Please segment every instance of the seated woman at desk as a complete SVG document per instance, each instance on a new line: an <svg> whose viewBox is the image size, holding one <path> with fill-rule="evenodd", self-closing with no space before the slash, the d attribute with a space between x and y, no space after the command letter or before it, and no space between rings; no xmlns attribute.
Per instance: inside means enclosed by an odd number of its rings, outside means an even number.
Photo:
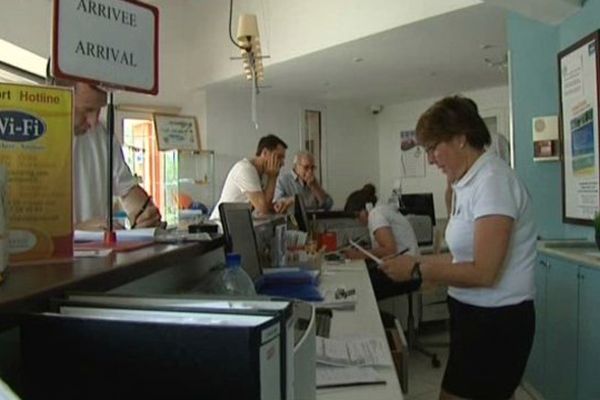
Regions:
<svg viewBox="0 0 600 400"><path fill-rule="evenodd" d="M438 166L452 184L453 194L450 217L446 231L446 240L451 254L432 256L400 256L385 262L381 269L395 281L433 282L448 284L448 304L450 316L450 351L439 399L511 399L522 377L532 345L535 326L534 295L534 271L537 235L531 199L525 186L510 167L497 156L485 152L485 148L490 142L490 134L472 101L459 95L442 99L430 107L419 119L416 129L417 141L425 150L429 163Z"/></svg>
<svg viewBox="0 0 600 400"><path fill-rule="evenodd" d="M417 257L419 251L416 236L412 227L406 218L398 211L388 205L382 205L372 206L378 202L373 184L367 184L361 189L351 193L346 202L344 212L354 213L361 224L367 226L371 239L372 248L370 252L376 256L384 259L393 257L399 254L409 254ZM396 282L388 277L375 265L369 265L370 260L366 260L369 267L369 275L376 299L380 300L414 291L420 286L413 281L401 282ZM354 259L365 259L366 257L363 253L355 249L349 249L344 253L347 258Z"/></svg>
<svg viewBox="0 0 600 400"><path fill-rule="evenodd" d="M389 205L375 205L377 201L376 190L373 184L366 184L363 188L352 193L348 197L344 208L344 212L355 214L360 224L368 227L372 247L371 253L380 258L390 257L401 252L412 255L418 255L418 245L415 233L408 220L398 211ZM355 249L345 251L345 257L352 259L364 259L366 255Z"/></svg>

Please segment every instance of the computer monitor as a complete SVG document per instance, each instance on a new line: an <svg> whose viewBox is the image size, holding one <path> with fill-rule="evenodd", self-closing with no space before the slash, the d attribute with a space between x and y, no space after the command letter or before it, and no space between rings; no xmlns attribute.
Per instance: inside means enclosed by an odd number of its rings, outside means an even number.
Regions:
<svg viewBox="0 0 600 400"><path fill-rule="evenodd" d="M299 230L306 232L309 232L309 223L308 218L305 207L304 201L300 195L296 194L294 200L294 216L297 222Z"/></svg>
<svg viewBox="0 0 600 400"><path fill-rule="evenodd" d="M240 254L243 268L253 281L263 274L262 273L258 250L257 241L249 203L221 203L219 206L219 212L222 223L225 240L225 250L228 252L234 252Z"/></svg>
<svg viewBox="0 0 600 400"><path fill-rule="evenodd" d="M434 204L433 193L413 193L411 194L402 194L399 200L399 211L404 215L410 214L421 215L427 215L431 220L431 225L436 226L436 221Z"/></svg>

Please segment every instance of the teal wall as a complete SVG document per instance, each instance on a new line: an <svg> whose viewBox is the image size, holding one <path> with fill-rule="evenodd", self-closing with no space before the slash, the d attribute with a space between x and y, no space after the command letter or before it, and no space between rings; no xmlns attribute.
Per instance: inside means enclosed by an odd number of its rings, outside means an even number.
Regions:
<svg viewBox="0 0 600 400"><path fill-rule="evenodd" d="M524 17L517 14L511 14L508 19L508 42L511 59L511 76L515 147L515 169L528 187L532 197L540 236L545 239L560 238L593 238L593 229L589 227L562 223L561 162L534 163L531 121L533 117L548 115L559 115L559 97L557 59L557 53L582 37L600 28L600 0L588 0L580 11L557 26L550 26Z"/></svg>

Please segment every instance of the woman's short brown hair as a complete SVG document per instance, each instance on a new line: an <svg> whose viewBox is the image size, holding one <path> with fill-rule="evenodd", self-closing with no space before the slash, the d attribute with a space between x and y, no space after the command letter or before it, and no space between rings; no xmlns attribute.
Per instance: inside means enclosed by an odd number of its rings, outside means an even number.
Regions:
<svg viewBox="0 0 600 400"><path fill-rule="evenodd" d="M420 143L448 141L457 136L464 134L469 145L477 149L483 149L491 143L491 137L486 125L478 113L478 109L476 103L472 100L468 98L457 95L444 98L438 101L420 116L417 124L416 131L417 138Z"/></svg>

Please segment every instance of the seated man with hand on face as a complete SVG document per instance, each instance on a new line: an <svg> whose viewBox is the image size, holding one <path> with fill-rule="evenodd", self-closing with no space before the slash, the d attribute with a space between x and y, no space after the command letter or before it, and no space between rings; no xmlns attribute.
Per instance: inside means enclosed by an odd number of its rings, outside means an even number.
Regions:
<svg viewBox="0 0 600 400"><path fill-rule="evenodd" d="M98 121L101 108L107 105L107 93L96 86L81 82L61 81L53 83L74 88L74 108L73 121L74 125L73 152L73 210L74 228L81 230L106 230L108 213L107 204L108 190L107 186L108 144L109 137L105 127ZM137 228L159 226L161 222L161 215L147 193L137 183L125 161L119 142L114 139L113 146L113 168L112 175L114 196L118 196L132 225ZM124 228L115 223L115 229Z"/></svg>
<svg viewBox="0 0 600 400"><path fill-rule="evenodd" d="M273 199L277 177L285 159L287 144L278 137L271 134L261 138L258 144L255 157L250 159L244 158L233 165L226 178L220 197L211 214L210 220L220 221L219 204L227 202L248 202L260 215L266 215L273 211L278 212L285 212L291 203L283 201L273 204ZM261 183L261 178L266 176L266 182L264 188Z"/></svg>
<svg viewBox="0 0 600 400"><path fill-rule="evenodd" d="M316 168L313 154L306 151L300 151L295 155L292 170L281 173L278 178L275 193L275 201L293 199L296 194L300 195L304 202L305 208L309 210L320 209L330 210L333 205L333 201L330 195L326 193L315 177L315 170Z"/></svg>

